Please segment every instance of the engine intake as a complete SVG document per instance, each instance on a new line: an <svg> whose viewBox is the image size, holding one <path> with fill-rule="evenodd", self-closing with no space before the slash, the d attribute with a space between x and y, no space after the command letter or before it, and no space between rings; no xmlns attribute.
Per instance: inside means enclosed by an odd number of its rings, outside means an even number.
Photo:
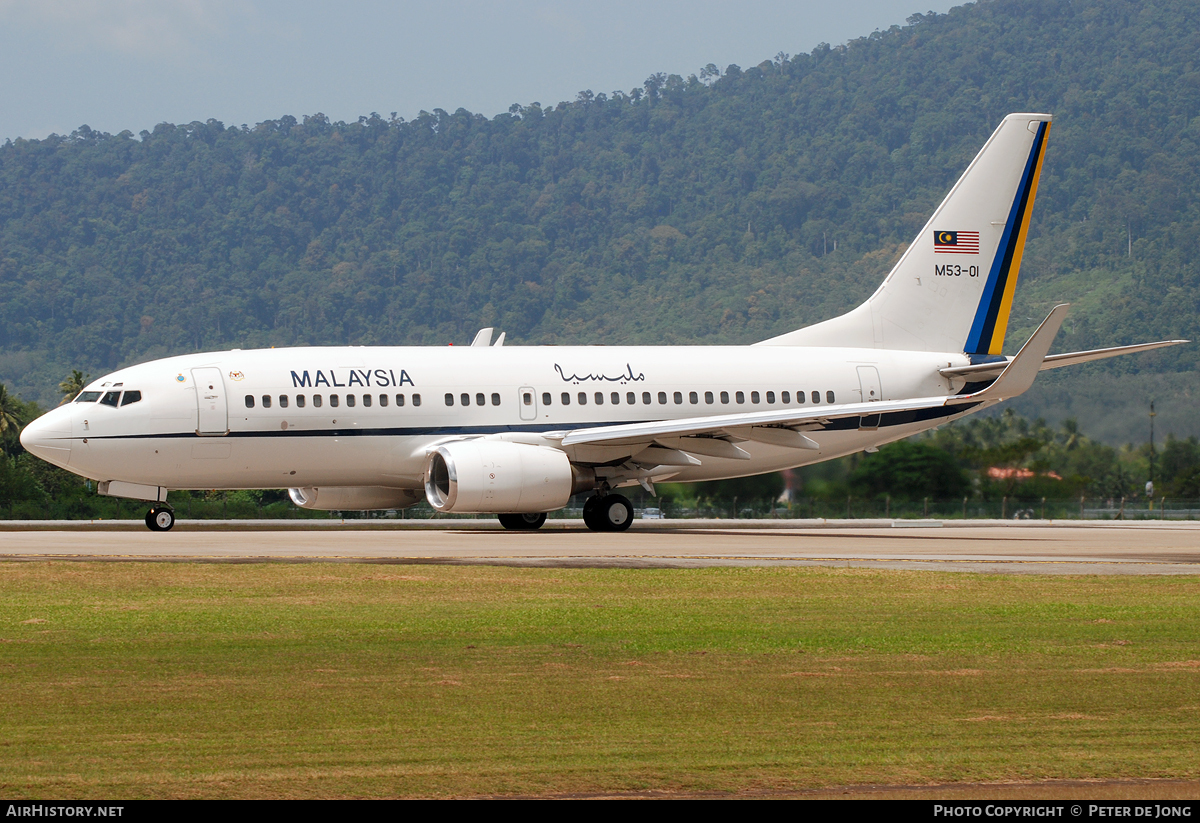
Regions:
<svg viewBox="0 0 1200 823"><path fill-rule="evenodd" d="M492 440L470 440L447 443L438 447L427 457L424 475L426 498L431 506L440 512L463 513L538 513L564 508L572 494L595 487L595 471L573 466L563 452L549 447Z"/></svg>

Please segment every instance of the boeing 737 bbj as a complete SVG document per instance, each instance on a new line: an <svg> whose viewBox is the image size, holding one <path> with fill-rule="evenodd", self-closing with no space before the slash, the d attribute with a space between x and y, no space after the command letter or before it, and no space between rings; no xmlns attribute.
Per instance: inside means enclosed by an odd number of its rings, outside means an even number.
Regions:
<svg viewBox="0 0 1200 823"><path fill-rule="evenodd" d="M1051 122L1047 114L1011 114L1005 118L873 295L847 314L749 346L687 347L505 347L485 328L470 347L319 347L190 354L123 368L89 384L74 400L27 425L20 441L34 455L95 481L101 494L151 501L146 523L154 531L173 527L169 490L287 488L296 505L313 509L360 510L408 507L424 499L438 512L495 513L506 528L536 529L575 494L589 492L583 519L593 531L628 529L634 513L619 487L738 477L819 462L904 438L1025 392L1041 370L1184 342L1169 341L1047 356L1068 306L1057 306L1013 358L1001 354Z"/></svg>

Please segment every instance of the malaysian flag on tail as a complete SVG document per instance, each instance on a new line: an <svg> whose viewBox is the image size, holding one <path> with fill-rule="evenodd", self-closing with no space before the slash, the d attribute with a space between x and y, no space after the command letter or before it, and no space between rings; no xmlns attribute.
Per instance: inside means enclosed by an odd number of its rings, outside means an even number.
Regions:
<svg viewBox="0 0 1200 823"><path fill-rule="evenodd" d="M965 231L934 231L934 253L971 254L979 254L979 232Z"/></svg>

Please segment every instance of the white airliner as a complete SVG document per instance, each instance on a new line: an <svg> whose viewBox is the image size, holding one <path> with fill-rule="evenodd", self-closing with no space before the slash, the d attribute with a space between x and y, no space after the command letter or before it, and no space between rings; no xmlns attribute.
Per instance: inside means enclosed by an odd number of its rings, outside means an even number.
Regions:
<svg viewBox="0 0 1200 823"><path fill-rule="evenodd" d="M295 504L311 509L360 510L408 507L424 499L439 512L495 513L507 529L536 529L574 494L592 491L583 512L592 531L628 529L634 511L616 488L745 476L823 461L898 440L1026 392L1040 370L1185 342L1171 341L1046 356L1068 308L1058 305L1013 358L1001 354L1051 121L1044 113L1007 115L872 297L845 315L746 347L504 347L484 328L469 347L318 347L191 354L124 368L94 381L71 402L28 424L20 438L26 450L97 483L101 494L151 501L146 525L160 531L173 527L169 490L288 488Z"/></svg>

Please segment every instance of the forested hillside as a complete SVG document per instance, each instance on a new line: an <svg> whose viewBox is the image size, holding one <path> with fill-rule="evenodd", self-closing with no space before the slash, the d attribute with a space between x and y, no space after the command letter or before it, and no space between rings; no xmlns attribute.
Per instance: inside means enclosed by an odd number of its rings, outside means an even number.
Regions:
<svg viewBox="0 0 1200 823"><path fill-rule="evenodd" d="M0 380L27 399L56 402L56 386L73 367L96 374L118 365L197 349L305 344L405 344L465 342L479 326L497 325L512 343L751 342L842 312L866 297L1005 113L1045 110L1056 115L1007 348L1013 351L1056 301L1076 303L1056 350L1200 335L1197 290L1200 285L1200 7L1189 0L983 0L942 15L914 15L904 27L748 68L710 66L692 76L660 74L632 91L582 92L574 102L519 105L495 117L439 109L410 121L371 114L352 123L286 116L244 128L208 121L109 136L81 127L70 135L0 145ZM1049 375L1021 402L1024 412L1074 417L1103 440L1140 439L1145 401L1158 399L1160 431L1200 434L1200 417L1188 400L1200 348L1189 346Z"/></svg>

